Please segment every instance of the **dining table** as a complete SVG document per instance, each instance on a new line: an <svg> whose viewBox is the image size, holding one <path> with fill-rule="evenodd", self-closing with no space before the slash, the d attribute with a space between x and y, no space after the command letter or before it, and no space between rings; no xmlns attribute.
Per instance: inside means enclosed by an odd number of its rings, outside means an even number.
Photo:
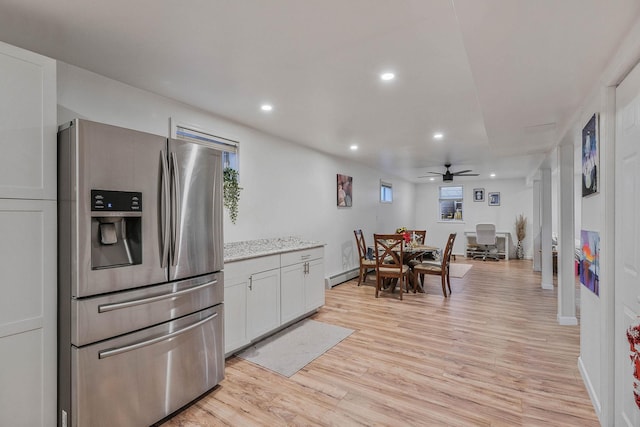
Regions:
<svg viewBox="0 0 640 427"><path fill-rule="evenodd" d="M417 263L419 263L416 258L427 256L431 259L436 260L440 257L441 248L433 246L418 244L412 244L404 244L403 249L403 263L411 268ZM395 287L397 283L397 279L387 279L383 285L383 289L390 289L392 293L395 291ZM408 274L408 284L413 287L413 274ZM422 288L418 287L421 292L425 292ZM371 247L373 251L376 248Z"/></svg>

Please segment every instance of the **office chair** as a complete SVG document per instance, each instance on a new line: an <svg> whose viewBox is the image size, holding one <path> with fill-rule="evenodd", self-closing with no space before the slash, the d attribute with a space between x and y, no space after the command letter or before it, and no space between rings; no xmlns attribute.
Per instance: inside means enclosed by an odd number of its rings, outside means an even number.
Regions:
<svg viewBox="0 0 640 427"><path fill-rule="evenodd" d="M478 258L482 258L484 262L488 258L498 261L499 257L497 253L496 238L496 232L494 224L476 224L476 241L478 245L484 245L484 252L473 257L474 259ZM495 248L495 253L490 251Z"/></svg>

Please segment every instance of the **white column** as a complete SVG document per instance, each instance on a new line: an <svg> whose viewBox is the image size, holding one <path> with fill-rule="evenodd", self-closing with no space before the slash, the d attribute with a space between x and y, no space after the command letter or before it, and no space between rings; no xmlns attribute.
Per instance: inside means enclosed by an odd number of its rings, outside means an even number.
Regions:
<svg viewBox="0 0 640 427"><path fill-rule="evenodd" d="M539 272L542 269L541 264L541 180L537 177L533 182L533 206L532 225L533 259L533 271Z"/></svg>
<svg viewBox="0 0 640 427"><path fill-rule="evenodd" d="M558 241L559 245L558 262L558 323L562 325L577 325L575 293L576 293L575 280L574 257L574 218L574 147L571 140L569 142L558 147L559 183L558 212L559 220Z"/></svg>
<svg viewBox="0 0 640 427"><path fill-rule="evenodd" d="M544 289L553 289L552 253L552 180L550 168L540 168L542 181L541 186L541 257L542 276L541 287Z"/></svg>

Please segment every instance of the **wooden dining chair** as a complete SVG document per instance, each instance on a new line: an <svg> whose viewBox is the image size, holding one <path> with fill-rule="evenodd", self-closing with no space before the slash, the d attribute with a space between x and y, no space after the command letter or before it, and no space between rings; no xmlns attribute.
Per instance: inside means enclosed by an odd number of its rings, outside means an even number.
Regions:
<svg viewBox="0 0 640 427"><path fill-rule="evenodd" d="M399 299L402 300L403 288L408 286L408 279L409 267L403 264L404 255L403 252L403 245L404 239L402 235L398 234L374 234L374 238L376 259L376 288L375 297L377 298L382 287L382 283L384 279L397 279L399 291Z"/></svg>
<svg viewBox="0 0 640 427"><path fill-rule="evenodd" d="M407 231L412 237L415 236L416 243L419 245L425 245L426 243L426 230L407 230ZM423 261L424 259L422 255L421 255L417 258L412 260L409 264L411 268L417 263Z"/></svg>
<svg viewBox="0 0 640 427"><path fill-rule="evenodd" d="M446 286L448 286L449 294L451 294L451 290L449 272L450 260L454 242L456 237L456 233L451 233L449 236L443 253L440 262L426 261L420 263L413 266L413 291L416 292L419 278L422 285L424 284L424 275L440 275L443 294L447 298L447 290Z"/></svg>
<svg viewBox="0 0 640 427"><path fill-rule="evenodd" d="M354 230L354 233L358 249L359 259L359 274L358 287L364 281L366 281L366 277L368 273L375 271L376 265L375 259L371 259L367 258L367 246L365 242L364 235L361 229L357 229L359 230Z"/></svg>
<svg viewBox="0 0 640 427"><path fill-rule="evenodd" d="M424 245L426 241L426 230L407 230L407 231L411 236L415 235L416 237L416 242L420 245Z"/></svg>

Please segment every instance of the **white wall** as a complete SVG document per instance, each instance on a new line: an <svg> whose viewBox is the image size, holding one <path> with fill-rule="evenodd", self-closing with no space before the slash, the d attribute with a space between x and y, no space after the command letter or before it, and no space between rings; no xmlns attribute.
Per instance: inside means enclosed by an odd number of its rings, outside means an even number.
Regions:
<svg viewBox="0 0 640 427"><path fill-rule="evenodd" d="M614 425L616 405L621 399L632 399L632 389L627 390L628 396L615 396L614 391L619 383L625 383L626 379L615 375L614 360L614 337L622 333L626 326L615 327L615 296L616 292L615 271L615 188L621 183L615 183L615 88L640 59L640 21L638 21L625 39L621 41L618 51L614 53L601 79L593 88L591 94L577 113L572 127L568 131L574 136L574 145L578 151L582 145L581 131L593 113L600 112L600 152L599 193L580 199L581 210L580 229L600 232L599 296L580 285L580 318L581 344L579 362L580 371L602 425ZM577 156L575 169L581 171L580 157Z"/></svg>
<svg viewBox="0 0 640 427"><path fill-rule="evenodd" d="M232 122L186 105L115 81L79 68L58 62L58 123L79 117L165 136L169 136L169 121L170 117L208 129L221 136L240 141L240 185L244 188L241 194L237 224L232 224L225 212L224 235L225 242L295 235L308 240L325 242L325 276L330 276L358 266L353 229L362 228L371 243L373 232L391 232L401 225L412 227L414 219L414 184L381 173L350 160L332 157ZM353 208L336 208L336 177L338 173L353 176ZM393 184L394 200L392 204L379 204L379 183L381 179Z"/></svg>
<svg viewBox="0 0 640 427"><path fill-rule="evenodd" d="M524 241L525 258L532 258L532 247L531 224L533 209L533 192L532 187L527 186L524 179L501 180L497 179L486 180L464 181L454 182L453 185L464 185L463 222L439 221L439 206L438 201L439 187L447 184L439 182L416 185L416 204L415 208L416 228L427 230L427 243L436 246L443 246L450 232L458 232L452 253L459 254L464 254L464 231L474 231L477 223L495 223L497 231L511 232L510 256L514 256L517 242L515 234L515 220L518 215L523 214L527 217L527 235ZM489 206L487 201L489 192L500 192L501 198L500 206ZM485 188L485 202L473 202L473 188Z"/></svg>

